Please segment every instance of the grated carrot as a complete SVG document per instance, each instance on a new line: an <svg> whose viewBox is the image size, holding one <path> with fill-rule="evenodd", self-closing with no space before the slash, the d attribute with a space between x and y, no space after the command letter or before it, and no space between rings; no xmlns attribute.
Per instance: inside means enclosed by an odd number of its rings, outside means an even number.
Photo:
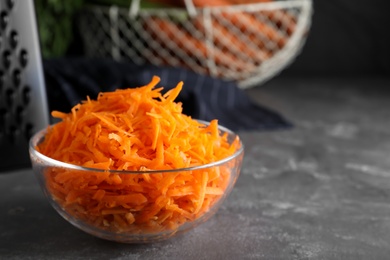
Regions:
<svg viewBox="0 0 390 260"><path fill-rule="evenodd" d="M117 90L113 92L100 93L96 100L87 99L74 107L69 114L53 111L52 116L61 119L59 123L49 127L44 141L38 145L37 149L49 157L61 161L90 168L102 169L107 171L88 171L64 169L50 169L47 173L47 185L53 197L69 214L94 226L116 232L153 233L170 230L175 230L184 223L195 220L206 213L223 195L229 184L231 165L222 165L202 169L165 172L163 170L181 169L218 161L231 155L240 147L238 138L230 145L225 134L219 134L218 121L214 120L207 126L182 113L182 105L174 101L180 93L183 83L179 83L175 88L162 95L162 88L156 88L160 78L154 76L150 83L142 87ZM142 171L138 174L112 172L108 170ZM147 173L150 170L161 170L164 172Z"/></svg>

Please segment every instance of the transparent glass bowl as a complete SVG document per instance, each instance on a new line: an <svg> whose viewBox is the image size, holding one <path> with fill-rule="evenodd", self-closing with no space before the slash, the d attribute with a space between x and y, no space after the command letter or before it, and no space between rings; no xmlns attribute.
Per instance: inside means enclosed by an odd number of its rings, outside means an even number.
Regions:
<svg viewBox="0 0 390 260"><path fill-rule="evenodd" d="M42 189L50 203L59 214L76 227L90 234L103 239L126 243L144 243L164 240L187 231L206 221L215 214L232 189L240 173L244 152L244 148L241 142L233 155L219 161L195 167L170 170L142 171L120 171L95 169L77 166L52 159L38 152L35 148L45 137L46 130L42 130L31 137L29 150L34 173L37 178ZM221 132L228 132L228 142L233 142L237 135L224 127L220 127ZM120 199L110 200L112 194L121 194ZM154 180L150 186L144 184L152 179ZM175 180L175 185L167 185ZM144 185L139 185L140 181Z"/></svg>

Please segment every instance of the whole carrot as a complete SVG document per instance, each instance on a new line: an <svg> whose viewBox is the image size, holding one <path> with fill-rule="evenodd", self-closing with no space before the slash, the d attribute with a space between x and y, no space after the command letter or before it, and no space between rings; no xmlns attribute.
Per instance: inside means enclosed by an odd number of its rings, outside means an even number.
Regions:
<svg viewBox="0 0 390 260"><path fill-rule="evenodd" d="M154 30L154 35L165 47L170 48L173 53L178 53L185 52L188 56L192 56L196 57L200 60L213 59L215 63L227 69L231 69L241 71L250 71L254 69L254 65L247 62L247 61L239 59L229 52L226 52L216 48L209 48L204 39L199 39L192 35L191 35L177 24L166 19L160 18L150 18L146 24L145 22L145 28L152 31L151 24L156 24L159 29L158 33ZM175 42L174 47L167 42ZM217 73L223 73L223 71L217 71Z"/></svg>
<svg viewBox="0 0 390 260"><path fill-rule="evenodd" d="M274 10L270 11L262 11L263 14L266 15L269 20L274 23L277 28L283 28L288 36L291 36L295 31L297 22L297 18L286 10Z"/></svg>
<svg viewBox="0 0 390 260"><path fill-rule="evenodd" d="M205 0L192 0L193 4L198 7L209 7L226 6L244 4L249 4L262 3L271 2L275 0L215 0L211 1Z"/></svg>
<svg viewBox="0 0 390 260"><path fill-rule="evenodd" d="M207 0L192 0L194 6L201 7L211 7L222 6L226 6L232 4L229 1L225 0L215 0L211 1Z"/></svg>
<svg viewBox="0 0 390 260"><path fill-rule="evenodd" d="M212 18L211 22L212 26L213 41L215 48L226 49L233 54L243 60L250 60L255 62L259 64L270 57L270 53L262 46L257 45L254 36L245 33L238 30L232 30L232 28L229 28L229 24L224 25L220 22ZM202 31L206 30L204 23L204 17L201 15L194 19L194 23L197 28Z"/></svg>
<svg viewBox="0 0 390 260"><path fill-rule="evenodd" d="M237 4L253 4L260 3L271 2L274 0L229 0L227 1L231 4L239 5Z"/></svg>
<svg viewBox="0 0 390 260"><path fill-rule="evenodd" d="M222 15L225 19L229 20L231 24L233 24L243 32L256 36L252 38L252 41L259 46L264 48L265 43L269 41L271 42L275 42L279 48L282 48L285 44L287 40L285 36L276 28L273 25L269 24L265 21L258 20L255 16L249 13L243 12L223 12ZM246 3L245 1L223 0L208 1L206 0L193 0L194 5L198 7L208 7L225 6L229 6L236 3L242 4ZM271 0L260 0L256 2L271 2ZM253 3L255 1L250 1Z"/></svg>

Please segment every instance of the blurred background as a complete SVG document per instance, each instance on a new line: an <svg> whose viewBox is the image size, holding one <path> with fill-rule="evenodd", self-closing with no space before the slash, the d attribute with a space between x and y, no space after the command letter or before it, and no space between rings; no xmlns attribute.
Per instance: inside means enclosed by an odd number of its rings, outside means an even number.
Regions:
<svg viewBox="0 0 390 260"><path fill-rule="evenodd" d="M325 1L319 0L314 0L314 14L312 18L312 27L305 46L300 56L298 56L294 64L285 71L285 74L293 75L297 74L312 75L363 75L375 75L390 76L390 35L389 33L390 17L388 13L390 9L390 2L385 0L374 0L370 1L360 0L329 0Z"/></svg>
<svg viewBox="0 0 390 260"><path fill-rule="evenodd" d="M279 76L287 75L292 76L315 76L324 75L329 76L369 75L390 76L390 38L389 33L390 17L388 13L390 5L388 0L373 0L369 1L359 0L329 0L325 1L313 0L313 13L310 30L308 37L302 50L293 62L283 70ZM121 0L75 0L71 1L57 0L36 0L36 4L43 55L45 59L60 57L72 57L85 55L81 37L83 33L74 19L82 8L90 4L129 6L129 1Z"/></svg>

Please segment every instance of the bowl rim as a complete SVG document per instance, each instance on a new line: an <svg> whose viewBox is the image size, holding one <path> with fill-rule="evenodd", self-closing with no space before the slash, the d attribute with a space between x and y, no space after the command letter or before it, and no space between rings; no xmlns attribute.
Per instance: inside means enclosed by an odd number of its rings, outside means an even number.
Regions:
<svg viewBox="0 0 390 260"><path fill-rule="evenodd" d="M168 173L186 171L192 171L202 169L209 168L221 165L240 156L244 151L244 145L240 137L239 140L239 149L229 156L217 161L205 164L189 167L180 168L172 169L150 169L142 171L121 170L111 169L102 169L77 165L60 161L49 157L39 152L35 147L44 137L46 133L49 128L54 126L56 124L52 124L47 127L38 131L30 138L29 143L29 148L30 158L32 155L38 158L46 164L53 166L70 169L82 171L86 171L101 172L117 174L145 174ZM238 134L227 128L218 124L218 129L231 135L239 136ZM209 122L201 120L195 120L201 123L206 125L210 123Z"/></svg>

